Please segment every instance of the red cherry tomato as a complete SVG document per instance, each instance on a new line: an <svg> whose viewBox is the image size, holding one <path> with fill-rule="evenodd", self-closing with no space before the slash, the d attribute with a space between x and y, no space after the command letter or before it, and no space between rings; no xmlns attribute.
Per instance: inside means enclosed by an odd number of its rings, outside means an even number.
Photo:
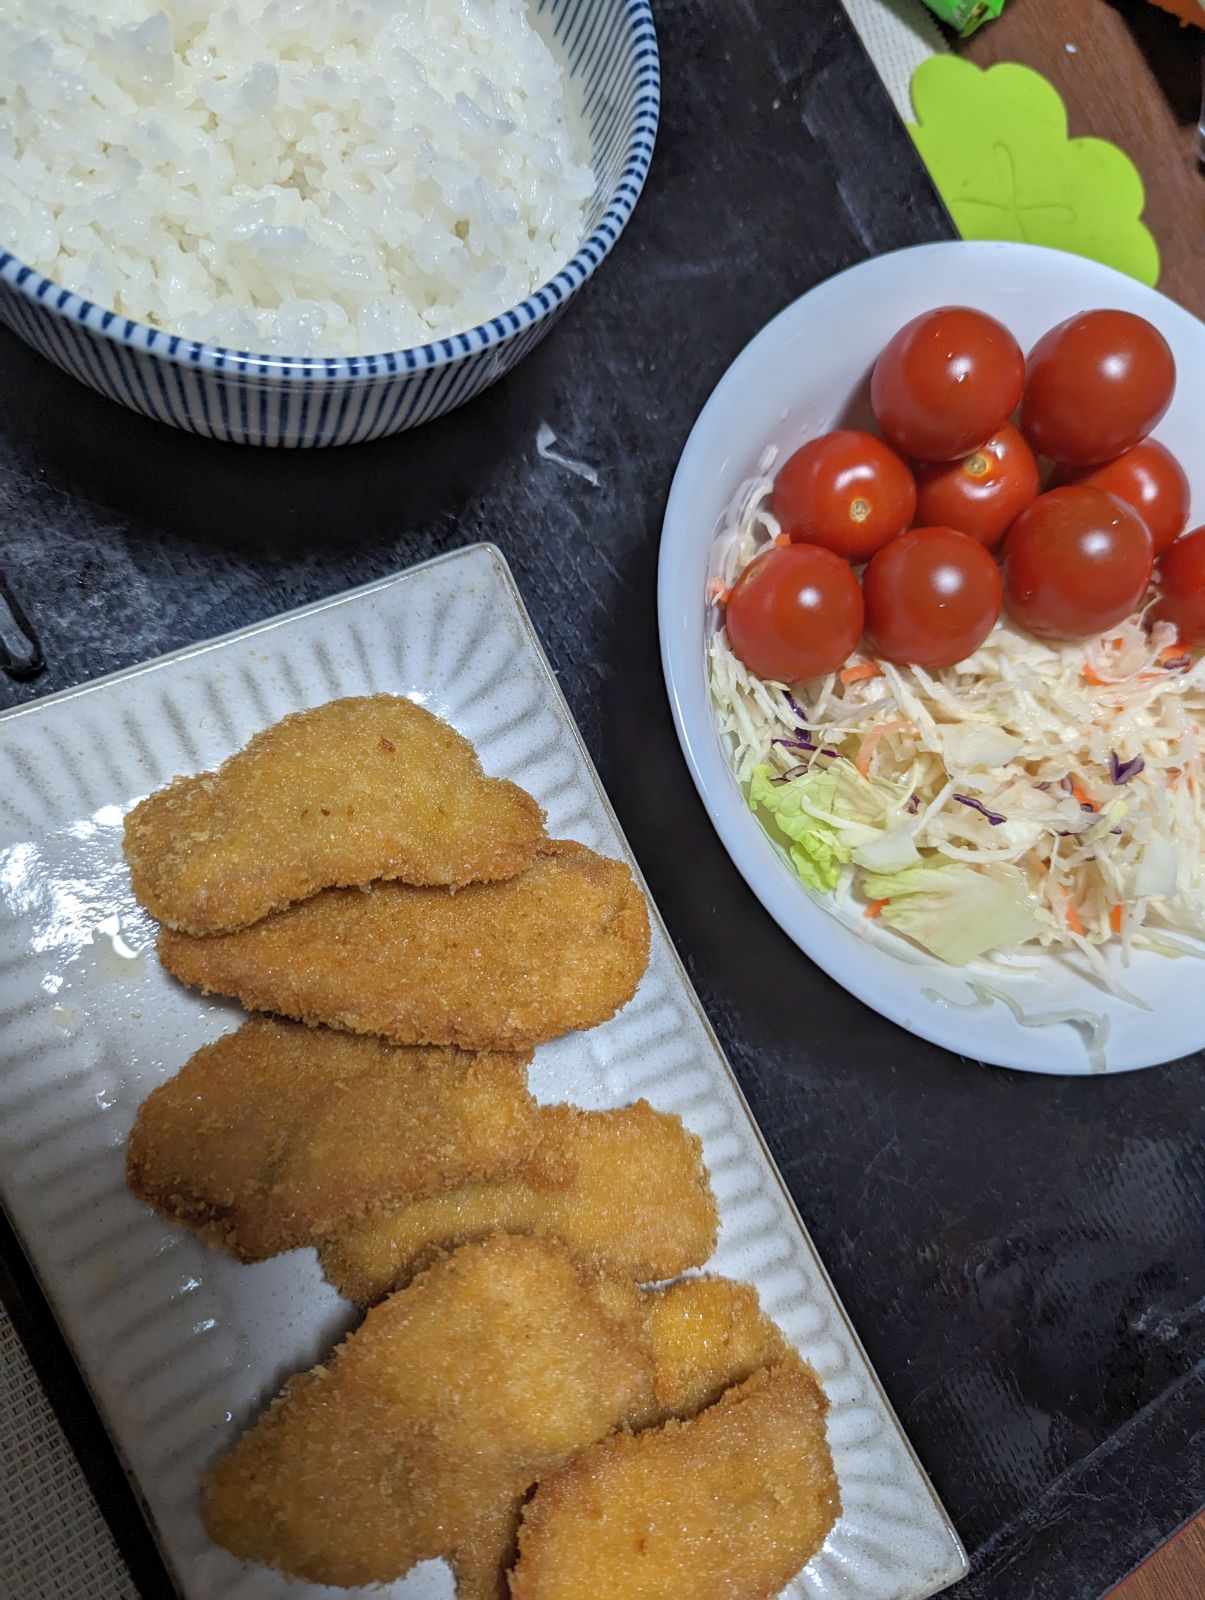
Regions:
<svg viewBox="0 0 1205 1600"><path fill-rule="evenodd" d="M1075 485L1055 489L1038 497L1016 520L1006 536L1003 558L1005 605L1013 620L1034 635L1048 639L1073 639L1098 635L1130 615L1140 606L1149 584L1154 560L1150 534L1136 510L1101 489Z"/></svg>
<svg viewBox="0 0 1205 1600"><path fill-rule="evenodd" d="M1175 387L1175 363L1170 348L1160 332L1144 319L1121 310L1095 310L1076 315L1049 331L1032 350L1027 360L1025 390L1020 425L1034 451L1073 465L1092 465L1112 459L1140 442L1155 427L1168 409Z"/></svg>
<svg viewBox="0 0 1205 1600"><path fill-rule="evenodd" d="M807 443L786 461L774 484L772 510L791 541L816 543L854 562L864 561L909 525L916 507L916 485L908 466L876 436L856 430L839 430Z"/></svg>
<svg viewBox="0 0 1205 1600"><path fill-rule="evenodd" d="M1148 438L1113 460L1090 470L1068 469L1057 475L1057 483L1077 482L1101 489L1116 496L1137 510L1150 532L1156 557L1184 531L1189 511L1190 487L1182 467L1163 445Z"/></svg>
<svg viewBox="0 0 1205 1600"><path fill-rule="evenodd" d="M1025 373L1024 358L1012 334L992 317L968 308L946 307L920 315L898 332L882 352L872 373L871 402L883 436L902 454L930 461L953 461L977 449L1005 423L1021 398Z"/></svg>
<svg viewBox="0 0 1205 1600"><path fill-rule="evenodd" d="M842 665L859 641L863 625L863 599L857 580L847 562L820 546L803 544L770 548L754 559L734 583L727 602L726 624L730 646L742 662L756 675L787 684L831 673Z"/></svg>
<svg viewBox="0 0 1205 1600"><path fill-rule="evenodd" d="M984 547L969 536L944 526L909 530L874 555L863 576L867 638L876 652L890 661L935 669L952 666L971 654L988 635L999 617L1002 599L1001 580L996 563Z"/></svg>
<svg viewBox="0 0 1205 1600"><path fill-rule="evenodd" d="M996 545L1014 519L1037 496L1041 482L1035 457L1018 430L1007 423L977 450L955 463L920 463L916 469L917 493L916 520L922 525L949 526L969 535L989 549Z"/></svg>
<svg viewBox="0 0 1205 1600"><path fill-rule="evenodd" d="M1172 622L1177 629L1179 640L1186 644L1197 646L1205 645L1205 525L1174 541L1161 557L1159 578L1162 594L1154 614L1156 619Z"/></svg>

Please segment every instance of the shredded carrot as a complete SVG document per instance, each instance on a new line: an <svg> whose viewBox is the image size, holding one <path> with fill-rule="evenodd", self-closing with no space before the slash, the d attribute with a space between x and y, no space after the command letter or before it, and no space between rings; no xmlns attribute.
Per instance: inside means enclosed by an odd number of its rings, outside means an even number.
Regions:
<svg viewBox="0 0 1205 1600"><path fill-rule="evenodd" d="M1122 930L1123 907L1119 904L1115 904L1110 911L1110 926L1113 933L1120 935Z"/></svg>
<svg viewBox="0 0 1205 1600"><path fill-rule="evenodd" d="M849 685L857 682L869 680L883 675L880 667L873 663L865 662L846 667L839 674L840 680L843 685Z"/></svg>
<svg viewBox="0 0 1205 1600"><path fill-rule="evenodd" d="M1098 810L1098 806L1093 801L1077 780L1072 779L1072 794L1079 804L1094 812Z"/></svg>
<svg viewBox="0 0 1205 1600"><path fill-rule="evenodd" d="M1085 930L1079 915L1074 905L1068 900L1065 909L1065 920L1072 933L1083 936Z"/></svg>
<svg viewBox="0 0 1205 1600"><path fill-rule="evenodd" d="M1088 663L1084 663L1081 670L1083 679L1091 686L1104 687L1113 685L1118 680L1101 678Z"/></svg>
<svg viewBox="0 0 1205 1600"><path fill-rule="evenodd" d="M1157 658L1157 665L1165 668L1175 663L1183 662L1188 663L1191 659L1190 651L1187 646L1178 640L1161 651Z"/></svg>
<svg viewBox="0 0 1205 1600"><path fill-rule="evenodd" d="M872 902L867 906L863 913L864 918L871 920L879 917L885 905L890 903L888 899L881 899Z"/></svg>
<svg viewBox="0 0 1205 1600"><path fill-rule="evenodd" d="M913 730L914 726L909 720L896 719L871 729L864 738L855 759L855 767L864 776L869 776L870 762L874 751L881 739L899 731Z"/></svg>
<svg viewBox="0 0 1205 1600"><path fill-rule="evenodd" d="M708 598L713 604L722 605L727 602L730 592L729 588L718 579L712 579L708 585L707 592Z"/></svg>

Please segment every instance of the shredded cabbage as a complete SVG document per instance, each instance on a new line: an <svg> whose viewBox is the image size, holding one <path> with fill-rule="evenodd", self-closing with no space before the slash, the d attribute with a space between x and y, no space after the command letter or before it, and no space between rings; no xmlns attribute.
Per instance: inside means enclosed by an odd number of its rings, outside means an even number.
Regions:
<svg viewBox="0 0 1205 1600"><path fill-rule="evenodd" d="M760 680L732 654L723 625L722 601L740 571L781 534L769 504L775 451L769 451L736 498L713 548L708 595L715 623L709 643L710 686L717 722L735 772L757 814L788 838L794 867L813 889L832 892L842 879L855 898L880 903L883 921L953 963L1030 946L1078 952L1111 992L1125 994L1102 959L1102 947L1116 941L1127 961L1132 948L1201 955L1205 936L1205 658L1176 644L1174 628L1136 615L1098 639L1060 644L1036 640L1003 618L977 652L956 667L932 673L859 654L848 665L860 669L793 686ZM941 928L908 873L944 872L958 863L960 885L943 877ZM966 872L986 878L995 888L966 884ZM1007 906L999 882L1003 868L1008 872Z"/></svg>
<svg viewBox="0 0 1205 1600"><path fill-rule="evenodd" d="M880 905L883 920L952 965L963 965L992 949L1014 947L1039 934L1024 872L1017 867L995 863L979 868L956 862L939 862L888 874L866 874L863 891Z"/></svg>

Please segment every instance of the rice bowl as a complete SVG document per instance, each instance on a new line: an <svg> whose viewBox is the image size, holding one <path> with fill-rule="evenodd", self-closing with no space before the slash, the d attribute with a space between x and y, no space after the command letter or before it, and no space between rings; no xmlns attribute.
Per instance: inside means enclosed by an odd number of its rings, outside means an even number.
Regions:
<svg viewBox="0 0 1205 1600"><path fill-rule="evenodd" d="M61 3L47 14L31 0L21 0L0 23L0 79L13 87L0 97L0 235L40 272L119 314L205 342L303 355L354 354L422 342L483 321L530 293L577 246L594 183L580 126L568 103L565 71L528 19L525 0L433 0L401 10L343 0L320 9L283 0L233 0L209 13L186 0L171 0L149 14L144 0L109 0L92 11Z"/></svg>
<svg viewBox="0 0 1205 1600"><path fill-rule="evenodd" d="M540 211L553 259L538 269L548 274L520 301L511 287L488 313L475 304L462 314L481 318L474 325L456 314L412 336L414 342L383 354L279 354L248 340L241 348L212 344L199 336L120 314L31 266L17 255L0 250L0 318L37 349L83 381L134 409L211 437L263 444L304 445L352 442L408 428L462 403L502 375L541 338L613 247L639 196L651 157L660 105L655 33L647 0L601 0L584 14L575 0L551 0L531 7L538 31L530 39L547 57L549 40L568 70L567 99L576 106L592 161L589 202L583 202L582 181L568 191L579 218L575 228ZM420 310L429 317L440 310L431 296Z"/></svg>

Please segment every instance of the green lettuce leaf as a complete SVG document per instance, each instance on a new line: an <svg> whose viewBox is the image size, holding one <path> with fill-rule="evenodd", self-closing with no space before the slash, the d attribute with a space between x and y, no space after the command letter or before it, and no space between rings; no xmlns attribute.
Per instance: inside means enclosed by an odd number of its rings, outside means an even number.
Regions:
<svg viewBox="0 0 1205 1600"><path fill-rule="evenodd" d="M881 870L899 870L920 860L912 840L918 823L906 810L908 795L899 785L864 777L849 761L834 761L815 767L786 783L773 783L774 774L769 765L756 768L751 777L749 804L756 813L760 811L768 832L788 843L790 857L801 879L818 892L830 892L838 881L841 867L849 862Z"/></svg>
<svg viewBox="0 0 1205 1600"><path fill-rule="evenodd" d="M810 796L820 803L816 809L827 809L835 794L835 783L831 781L831 770L822 773L817 770L787 784L773 785L774 772L769 766L759 766L751 776L749 800L752 809L766 814L787 843L792 864L803 882L820 893L831 891L837 884L842 866L851 860L851 851L842 841L835 823L805 808Z"/></svg>

